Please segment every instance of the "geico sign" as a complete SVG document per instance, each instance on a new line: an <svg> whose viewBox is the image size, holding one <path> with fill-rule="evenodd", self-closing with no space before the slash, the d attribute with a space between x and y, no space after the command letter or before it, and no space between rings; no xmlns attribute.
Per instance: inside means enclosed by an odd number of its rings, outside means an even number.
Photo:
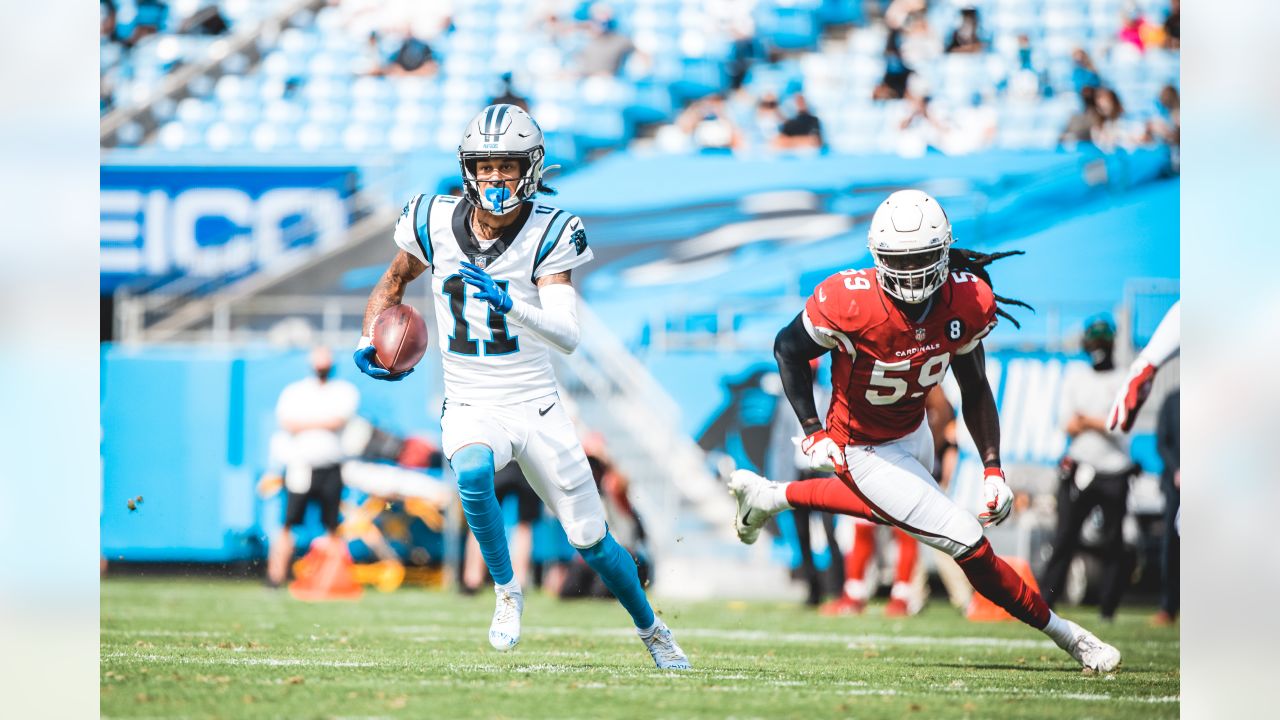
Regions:
<svg viewBox="0 0 1280 720"><path fill-rule="evenodd" d="M148 274L155 275L176 271L199 275L215 275L242 270L252 265L265 266L281 255L297 238L314 234L316 244L323 246L338 242L347 225L348 211L339 192L331 189L287 188L268 190L255 198L240 190L229 188L197 188L183 191L172 197L162 189L148 192L108 188L101 191L101 268L104 273ZM201 237L205 244L197 242L198 227L217 226L216 243Z"/></svg>

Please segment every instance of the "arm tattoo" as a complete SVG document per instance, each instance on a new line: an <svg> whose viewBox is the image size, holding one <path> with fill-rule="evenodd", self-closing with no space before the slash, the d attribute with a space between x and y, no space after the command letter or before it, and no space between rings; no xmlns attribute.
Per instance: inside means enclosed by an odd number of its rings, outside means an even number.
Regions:
<svg viewBox="0 0 1280 720"><path fill-rule="evenodd" d="M571 270L567 270L562 272L545 275L538 278L535 281L536 286L540 287L555 284L571 284Z"/></svg>
<svg viewBox="0 0 1280 720"><path fill-rule="evenodd" d="M371 337L373 321L379 313L391 306L401 303L407 284L426 271L426 265L407 252L400 251L372 290L367 304L362 327L362 333Z"/></svg>

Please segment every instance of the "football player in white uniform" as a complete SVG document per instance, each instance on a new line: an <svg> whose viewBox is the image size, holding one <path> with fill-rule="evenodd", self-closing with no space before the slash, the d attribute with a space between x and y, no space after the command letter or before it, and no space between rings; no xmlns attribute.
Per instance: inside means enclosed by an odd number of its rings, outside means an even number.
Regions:
<svg viewBox="0 0 1280 720"><path fill-rule="evenodd" d="M464 513L495 582L497 601L488 639L493 647L505 651L519 643L523 595L512 571L502 514L494 493L494 472L515 459L534 489L562 524L569 540L627 610L659 669L689 669L689 661L662 620L656 617L639 582L635 562L607 531L604 508L575 428L559 399L548 347L570 354L578 344L577 295L571 283L571 270L593 259L581 220L571 213L534 201L536 193L545 191L543 133L533 119L517 106L503 104L486 107L468 124L458 151L464 183L464 197L417 195L406 206L393 235L400 250L370 295L355 361L364 373L380 380L399 380L413 370L394 375L378 365L369 337L374 318L383 310L402 301L407 283L430 270L447 398L441 420L443 449L457 478Z"/></svg>
<svg viewBox="0 0 1280 720"><path fill-rule="evenodd" d="M1113 431L1119 427L1122 432L1130 432L1139 411L1149 396L1154 378L1159 368L1180 352L1180 299L1172 305L1157 327L1148 343L1134 360L1125 383L1118 392L1108 416L1107 427Z"/></svg>

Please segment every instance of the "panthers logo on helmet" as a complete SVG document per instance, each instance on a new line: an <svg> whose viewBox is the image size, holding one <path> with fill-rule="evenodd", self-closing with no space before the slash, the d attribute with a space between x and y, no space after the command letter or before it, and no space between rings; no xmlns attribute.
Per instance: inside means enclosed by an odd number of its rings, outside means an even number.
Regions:
<svg viewBox="0 0 1280 720"><path fill-rule="evenodd" d="M571 240L576 248L577 254L581 255L587 249L587 242L585 229L580 227L572 233Z"/></svg>

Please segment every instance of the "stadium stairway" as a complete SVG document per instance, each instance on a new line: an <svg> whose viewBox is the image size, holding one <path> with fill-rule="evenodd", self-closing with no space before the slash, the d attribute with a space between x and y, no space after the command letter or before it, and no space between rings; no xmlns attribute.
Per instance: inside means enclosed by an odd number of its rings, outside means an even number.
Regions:
<svg viewBox="0 0 1280 720"><path fill-rule="evenodd" d="M647 528L648 540L657 559L654 591L666 597L697 599L715 597L724 584L750 589L752 597L779 599L794 593L784 567L761 560L768 552L764 544L753 548L738 543L731 524L735 507L724 484L710 472L705 453L682 428L679 405L606 326L586 305L580 307L583 340L574 354L557 357L557 375L582 424L608 438L608 454L631 483L633 501Z"/></svg>

